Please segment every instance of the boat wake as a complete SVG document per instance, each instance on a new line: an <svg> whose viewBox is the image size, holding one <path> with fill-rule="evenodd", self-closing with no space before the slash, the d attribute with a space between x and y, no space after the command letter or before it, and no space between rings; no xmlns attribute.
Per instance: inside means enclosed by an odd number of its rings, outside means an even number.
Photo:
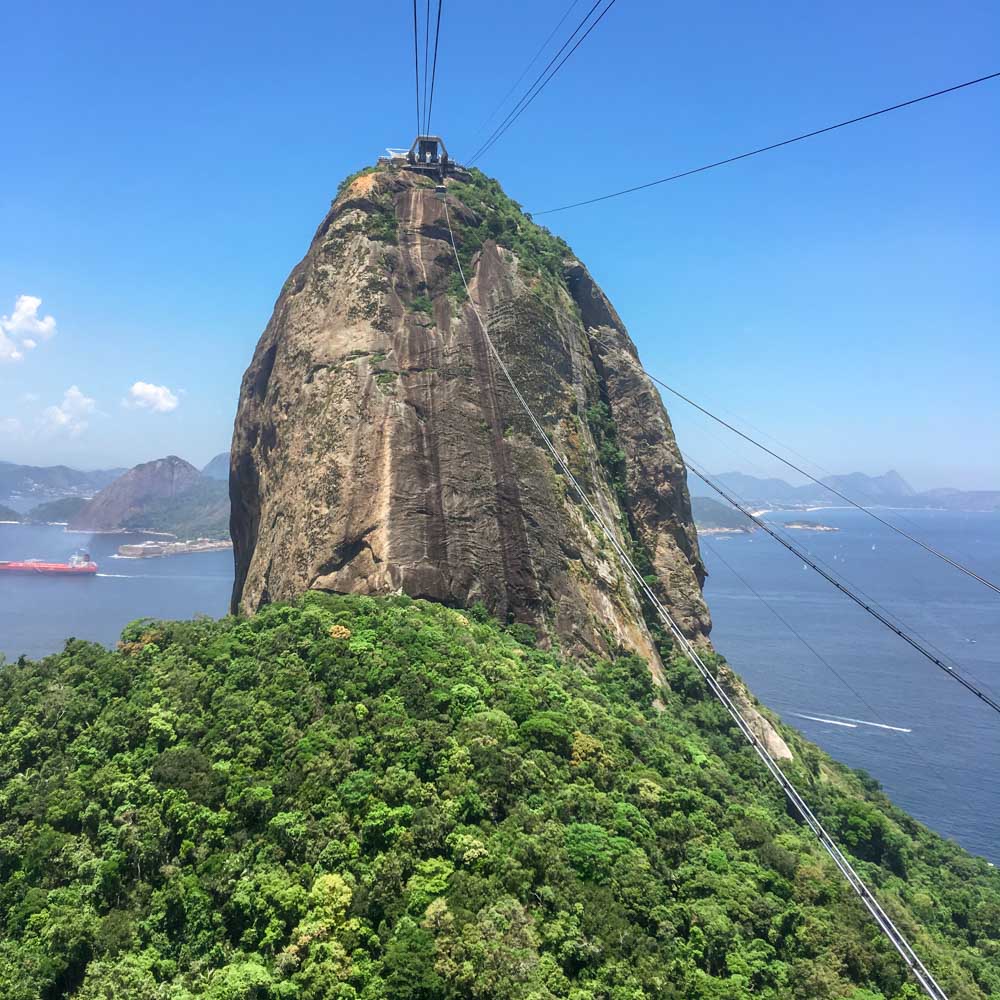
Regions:
<svg viewBox="0 0 1000 1000"><path fill-rule="evenodd" d="M96 577L102 578L141 580L182 581L213 581L217 579L216 577L201 575L195 575L179 576L143 573L109 573L97 572Z"/></svg>
<svg viewBox="0 0 1000 1000"><path fill-rule="evenodd" d="M887 724L840 716L824 717L793 712L788 714L798 718L854 729L860 726L865 726L890 731L904 733L912 733L912 728L894 726Z"/></svg>
<svg viewBox="0 0 1000 1000"><path fill-rule="evenodd" d="M855 719L848 717L835 717L855 724L897 732L906 733L911 733L913 729L905 727L900 727L886 724Z"/></svg>
<svg viewBox="0 0 1000 1000"><path fill-rule="evenodd" d="M834 719L798 713L789 713L795 717L832 725L855 729L857 728L857 724L845 721L839 721Z"/></svg>

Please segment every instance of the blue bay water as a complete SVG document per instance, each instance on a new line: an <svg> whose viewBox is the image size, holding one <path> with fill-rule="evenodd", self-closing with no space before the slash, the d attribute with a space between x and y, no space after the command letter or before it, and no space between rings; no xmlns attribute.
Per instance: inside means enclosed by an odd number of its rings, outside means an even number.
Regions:
<svg viewBox="0 0 1000 1000"><path fill-rule="evenodd" d="M701 541L710 576L705 590L714 618L713 640L759 698L836 758L874 774L895 802L931 827L976 853L1000 863L1000 718L832 588L771 539L758 535L708 536ZM101 570L92 580L0 576L0 652L10 660L22 654L36 658L59 650L70 635L114 646L125 623L140 617L177 618L226 614L233 576L232 555L226 551L144 560L112 559L118 546L135 536L69 534L56 526L0 525L0 559L66 559L76 547L89 547ZM808 514L769 514L775 521L814 520L841 529L831 533L789 531L796 541L911 625L997 694L1000 687L1000 599L856 511L825 510ZM964 556L987 577L1000 579L1000 515L906 511L918 535L945 550ZM722 562L726 560L833 666L838 678L792 635ZM877 723L912 730L906 734L876 727L846 720ZM817 723L800 715L832 720Z"/></svg>
<svg viewBox="0 0 1000 1000"><path fill-rule="evenodd" d="M88 639L113 647L127 622L141 617L190 618L203 613L217 618L227 613L233 578L233 552L226 550L144 559L114 559L119 544L147 540L147 535L69 533L57 526L0 524L0 559L19 560L34 558L64 562L78 547L88 549L100 568L97 576L72 578L0 574L0 654L11 660L23 654L34 659L60 650L68 637Z"/></svg>
<svg viewBox="0 0 1000 1000"><path fill-rule="evenodd" d="M713 641L762 701L843 763L871 772L895 802L932 828L996 863L1000 860L1000 716L864 612L763 532L702 537L703 554L710 574L705 593L714 617ZM788 529L786 534L921 635L996 698L1000 693L1000 598L855 509L823 509L808 514L772 512L765 517L774 522L814 521L840 529L829 534ZM1000 513L907 512L879 511L925 541L963 560L989 579L1000 580ZM827 668L732 571L735 571L830 664ZM898 733L865 722L912 730Z"/></svg>

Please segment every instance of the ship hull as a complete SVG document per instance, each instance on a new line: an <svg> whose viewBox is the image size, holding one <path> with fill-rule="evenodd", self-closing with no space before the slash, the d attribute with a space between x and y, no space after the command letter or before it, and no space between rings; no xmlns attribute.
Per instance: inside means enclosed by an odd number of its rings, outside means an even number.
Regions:
<svg viewBox="0 0 1000 1000"><path fill-rule="evenodd" d="M97 565L93 563L85 564L76 566L62 563L24 562L0 562L0 573L28 575L83 576L94 576L97 572Z"/></svg>

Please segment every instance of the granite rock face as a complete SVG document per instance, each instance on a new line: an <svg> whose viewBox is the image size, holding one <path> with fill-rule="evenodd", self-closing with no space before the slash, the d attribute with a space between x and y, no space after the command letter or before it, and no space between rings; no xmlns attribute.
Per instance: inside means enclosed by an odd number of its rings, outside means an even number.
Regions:
<svg viewBox="0 0 1000 1000"><path fill-rule="evenodd" d="M635 348L608 299L567 247L524 217L493 182L476 173L449 177L444 196L424 177L402 170L384 169L360 175L343 186L305 256L287 280L243 380L231 454L230 487L236 572L232 610L246 612L310 589L377 594L400 592L460 607L481 601L500 618L533 624L544 640L571 652L634 650L661 668L639 599L607 539L559 473L490 355L472 304L476 304L524 396L599 510L647 573L657 575L662 598L688 636L706 643L711 621L700 591L704 576L680 454L659 396L639 365ZM459 278L445 217L446 198L473 301L468 300Z"/></svg>

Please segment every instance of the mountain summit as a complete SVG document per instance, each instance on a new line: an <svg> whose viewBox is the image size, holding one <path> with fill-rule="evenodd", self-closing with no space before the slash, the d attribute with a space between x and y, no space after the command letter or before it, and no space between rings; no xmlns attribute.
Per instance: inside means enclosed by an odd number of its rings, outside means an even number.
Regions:
<svg viewBox="0 0 1000 1000"><path fill-rule="evenodd" d="M73 530L113 531L121 529L135 515L140 513L146 505L155 500L177 497L193 487L199 478L198 469L174 454L166 457L138 465L115 480L98 493L69 523Z"/></svg>
<svg viewBox="0 0 1000 1000"><path fill-rule="evenodd" d="M689 636L706 638L711 622L700 591L704 577L681 457L659 395L641 369L635 347L610 302L566 244L529 220L494 181L475 171L455 171L438 191L431 179L401 168L368 169L344 182L302 262L291 272L244 377L232 445L232 527L236 564L233 609L250 611L309 589L358 594L404 593L458 607L481 602L502 619L528 623L569 651L631 649L659 664L637 595L611 546L561 476L490 356L473 307L479 310L524 396L589 495L644 571L657 577L667 606ZM455 261L446 216L446 203L472 299L468 299Z"/></svg>
<svg viewBox="0 0 1000 1000"><path fill-rule="evenodd" d="M117 478L89 501L81 501L69 509L69 525L72 530L108 531L147 531L170 534L183 538L205 537L224 538L229 514L225 484L214 478L204 476L192 465L179 457L171 456L140 464ZM33 515L44 520L57 519L65 509L65 504L47 504L37 508Z"/></svg>

